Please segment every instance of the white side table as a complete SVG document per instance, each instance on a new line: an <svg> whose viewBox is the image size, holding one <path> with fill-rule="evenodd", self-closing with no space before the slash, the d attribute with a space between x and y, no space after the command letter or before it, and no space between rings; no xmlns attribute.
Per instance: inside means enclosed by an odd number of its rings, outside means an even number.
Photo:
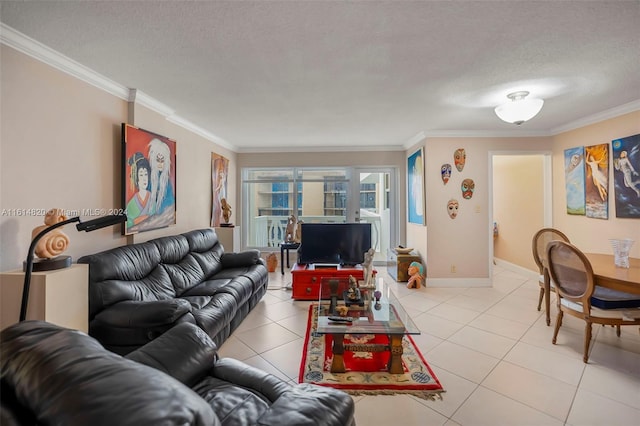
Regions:
<svg viewBox="0 0 640 426"><path fill-rule="evenodd" d="M61 326L82 331L88 333L88 264L73 264L71 267L57 270L37 272L32 273L26 320L34 319L47 321ZM0 330L19 322L19 317L24 279L24 272L20 270L1 273L0 278L0 301L1 305L0 320Z"/></svg>
<svg viewBox="0 0 640 426"><path fill-rule="evenodd" d="M218 237L220 243L223 245L225 253L237 252L241 250L240 237L240 226L235 226L233 227L216 227L215 231Z"/></svg>

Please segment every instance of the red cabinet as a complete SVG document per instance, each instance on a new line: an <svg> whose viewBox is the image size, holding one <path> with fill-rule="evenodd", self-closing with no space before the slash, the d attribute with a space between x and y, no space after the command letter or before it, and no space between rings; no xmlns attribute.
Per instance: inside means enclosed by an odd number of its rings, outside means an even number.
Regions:
<svg viewBox="0 0 640 426"><path fill-rule="evenodd" d="M320 284L323 278L344 278L348 279L350 275L359 280L363 280L363 270L360 265L353 267L331 266L319 266L312 264L295 264L291 270L292 276L292 298L296 300L318 300L320 296Z"/></svg>

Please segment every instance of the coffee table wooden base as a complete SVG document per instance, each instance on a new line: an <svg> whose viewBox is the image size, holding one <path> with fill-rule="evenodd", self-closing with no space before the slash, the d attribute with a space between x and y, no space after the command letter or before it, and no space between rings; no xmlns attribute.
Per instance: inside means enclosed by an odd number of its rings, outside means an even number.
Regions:
<svg viewBox="0 0 640 426"><path fill-rule="evenodd" d="M403 335L389 335L389 344L344 344L344 334L333 333L332 336L333 340L332 351L333 357L330 372L335 373L345 373L344 354L345 351L356 352L390 352L390 358L387 367L390 374L400 374L404 373L402 362L403 347L402 344Z"/></svg>

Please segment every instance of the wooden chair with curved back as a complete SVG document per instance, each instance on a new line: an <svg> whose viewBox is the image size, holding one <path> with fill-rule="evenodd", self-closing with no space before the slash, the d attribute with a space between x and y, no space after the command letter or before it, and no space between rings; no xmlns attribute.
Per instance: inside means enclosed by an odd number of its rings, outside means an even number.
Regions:
<svg viewBox="0 0 640 426"><path fill-rule="evenodd" d="M569 242L569 238L565 234L558 230L553 228L543 228L536 232L532 240L532 251L534 260L539 269L539 284L540 288L537 309L540 312L543 299L545 296L545 285L544 280L545 269L543 261L546 256L546 249L549 242L558 240L562 241ZM546 321L547 325L550 325L550 313L548 309L546 311ZM553 282L550 282L550 287L551 291L555 291Z"/></svg>
<svg viewBox="0 0 640 426"><path fill-rule="evenodd" d="M549 243L546 250L547 266L551 278L555 284L555 290L558 296L557 301L558 312L552 342L556 344L558 334L565 313L586 321L584 344L583 361L588 362L593 323L617 327L617 335L620 336L619 326L630 325L640 325L640 308L634 307L611 309L600 309L592 305L592 301L599 298L594 296L601 287L596 287L594 275L591 264L585 255L578 248L567 242L555 240ZM620 296L626 295L621 292Z"/></svg>

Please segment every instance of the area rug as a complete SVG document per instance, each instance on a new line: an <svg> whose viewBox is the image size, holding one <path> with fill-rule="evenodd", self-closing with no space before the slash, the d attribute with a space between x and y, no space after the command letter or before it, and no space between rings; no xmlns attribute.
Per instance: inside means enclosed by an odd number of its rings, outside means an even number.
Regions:
<svg viewBox="0 0 640 426"><path fill-rule="evenodd" d="M425 360L411 337L407 335L403 339L403 352L402 359L404 374L391 374L384 370L389 356L385 353L358 352L352 353L345 352L344 356L346 373L330 373L330 368L332 359L331 346L331 335L314 335L313 330L317 321L317 304L312 304L309 309L306 338L303 350L299 376L299 383L310 383L339 389L353 395L380 395L409 394L424 399L431 400L442 399L443 387ZM345 343L379 343L387 336L361 335L345 335Z"/></svg>

